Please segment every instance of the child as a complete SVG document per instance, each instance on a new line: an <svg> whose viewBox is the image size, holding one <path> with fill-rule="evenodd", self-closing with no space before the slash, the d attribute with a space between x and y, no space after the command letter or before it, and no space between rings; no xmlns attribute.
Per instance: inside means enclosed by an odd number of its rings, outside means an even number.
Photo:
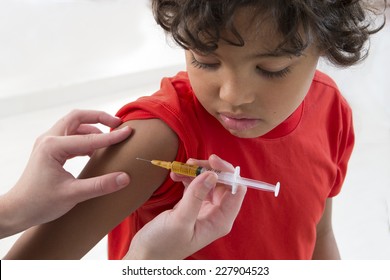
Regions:
<svg viewBox="0 0 390 280"><path fill-rule="evenodd" d="M65 217L26 233L20 243L28 242L28 248L23 251L15 248L10 256L28 258L39 253L39 258L80 258L109 231L109 258L119 259L126 253L132 237L149 221L164 210L172 208L182 196L183 185L169 178L167 171L136 160L138 158L185 161L190 158L205 159L214 154L241 168L241 176L273 183L281 181L281 191L277 199L270 193L249 189L239 214L230 233L192 255L189 259L340 259L331 224L332 197L339 193L345 177L354 142L351 110L331 79L316 69L319 57L325 57L336 65L345 66L353 65L363 59L367 53L365 46L370 34L379 31L369 25L367 4L362 1L230 1L154 0L152 6L156 20L185 50L187 71L162 81L160 90L150 97L145 97L123 107L117 114L134 130L134 135L124 144L95 153L80 176L84 178L115 171L127 171L132 179L130 185L123 190L106 197L98 198L79 205Z"/></svg>

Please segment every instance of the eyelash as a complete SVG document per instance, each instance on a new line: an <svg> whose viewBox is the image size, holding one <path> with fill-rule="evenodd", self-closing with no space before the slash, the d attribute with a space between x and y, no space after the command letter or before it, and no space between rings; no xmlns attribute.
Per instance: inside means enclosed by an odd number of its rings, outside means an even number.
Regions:
<svg viewBox="0 0 390 280"><path fill-rule="evenodd" d="M217 64L208 64L202 63L196 60L194 56L192 56L191 64L196 68L201 69L214 69L219 65Z"/></svg>
<svg viewBox="0 0 390 280"><path fill-rule="evenodd" d="M260 72L261 75L265 76L265 77L270 79L277 78L283 78L287 76L291 71L291 68L289 67L287 67L279 71L275 72L265 70L258 67L257 66L257 71Z"/></svg>
<svg viewBox="0 0 390 280"><path fill-rule="evenodd" d="M287 76L290 72L291 71L290 67L287 67L279 71L275 72L265 70L258 67L255 69L262 75L266 78L270 79L279 78L283 78ZM210 64L202 63L196 60L194 56L192 56L192 58L191 62L192 66L199 69L212 70L216 69L219 65L220 64Z"/></svg>

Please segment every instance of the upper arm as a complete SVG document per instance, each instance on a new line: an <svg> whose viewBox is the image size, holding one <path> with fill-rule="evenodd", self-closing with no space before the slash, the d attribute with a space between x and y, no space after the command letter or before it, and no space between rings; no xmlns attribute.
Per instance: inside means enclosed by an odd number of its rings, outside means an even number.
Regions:
<svg viewBox="0 0 390 280"><path fill-rule="evenodd" d="M96 151L80 175L80 178L92 177L116 171L125 171L131 176L130 184L120 191L101 197L89 200L79 204L64 216L54 221L27 231L17 242L6 257L8 258L73 259L81 258L87 252L114 227L126 217L144 203L163 182L168 174L167 170L154 167L136 159L138 157L149 159L175 160L178 147L178 140L176 134L164 123L156 118L149 120L136 120L130 121L122 125L129 125L133 130L133 135L127 140L117 145Z"/></svg>
<svg viewBox="0 0 390 280"><path fill-rule="evenodd" d="M332 198L328 198L326 202L325 208L322 216L316 228L316 242L314 251L312 259L340 259L340 256L337 245L334 235L332 225Z"/></svg>

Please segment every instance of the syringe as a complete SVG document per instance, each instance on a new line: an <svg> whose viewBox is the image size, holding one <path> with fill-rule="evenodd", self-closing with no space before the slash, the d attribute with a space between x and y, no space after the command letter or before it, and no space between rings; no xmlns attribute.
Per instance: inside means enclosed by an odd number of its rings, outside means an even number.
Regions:
<svg viewBox="0 0 390 280"><path fill-rule="evenodd" d="M216 170L207 169L207 168L194 165L187 164L176 161L171 162L158 160L148 160L140 158L137 158L137 160L141 160L149 162L156 166L158 166L170 170L174 173L192 177L195 177L202 173L206 171L212 171L216 173L218 177L217 183L218 182L226 185L230 185L232 188L232 193L235 194L237 190L237 185L242 185L246 186L250 188L266 191L274 192L275 197L277 197L280 189L280 183L278 182L274 185L264 182L256 180L245 178L240 177L240 168L241 167L237 166L234 173L224 172Z"/></svg>

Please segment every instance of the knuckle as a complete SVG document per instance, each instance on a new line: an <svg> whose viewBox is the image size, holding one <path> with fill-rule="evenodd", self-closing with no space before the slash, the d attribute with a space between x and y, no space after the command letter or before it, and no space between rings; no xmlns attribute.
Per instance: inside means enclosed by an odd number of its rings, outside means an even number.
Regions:
<svg viewBox="0 0 390 280"><path fill-rule="evenodd" d="M62 121L65 123L69 123L73 121L73 120L78 118L81 114L83 112L79 109L74 109L72 110L68 113L68 114L63 117Z"/></svg>
<svg viewBox="0 0 390 280"><path fill-rule="evenodd" d="M36 138L34 146L36 147L38 146L44 141L45 137L48 137L45 135L40 135L40 136Z"/></svg>
<svg viewBox="0 0 390 280"><path fill-rule="evenodd" d="M37 155L38 155L38 158L44 158L51 157L54 153L55 155L56 146L57 146L55 142L56 140L54 136L47 136L43 135L43 136L38 137L34 144L32 154Z"/></svg>
<svg viewBox="0 0 390 280"><path fill-rule="evenodd" d="M94 188L95 192L100 194L104 193L104 187L103 187L104 185L103 180L101 178L97 178L94 182Z"/></svg>
<svg viewBox="0 0 390 280"><path fill-rule="evenodd" d="M71 110L67 116L70 116L68 117L72 116L76 116L80 115L82 110L78 109L75 109Z"/></svg>
<svg viewBox="0 0 390 280"><path fill-rule="evenodd" d="M77 109L73 109L73 110L63 117L62 118L59 122L62 125L59 127L63 127L61 134L67 136L65 135L73 134L73 131L78 124L77 123L77 119L79 119L81 114L81 110Z"/></svg>
<svg viewBox="0 0 390 280"><path fill-rule="evenodd" d="M44 136L40 136L37 141L37 145L40 149L45 150L50 150L50 149L55 143L57 139L57 137L48 135Z"/></svg>
<svg viewBox="0 0 390 280"><path fill-rule="evenodd" d="M91 151L95 150L96 148L97 136L96 134L88 134L83 136L86 138L87 148Z"/></svg>

